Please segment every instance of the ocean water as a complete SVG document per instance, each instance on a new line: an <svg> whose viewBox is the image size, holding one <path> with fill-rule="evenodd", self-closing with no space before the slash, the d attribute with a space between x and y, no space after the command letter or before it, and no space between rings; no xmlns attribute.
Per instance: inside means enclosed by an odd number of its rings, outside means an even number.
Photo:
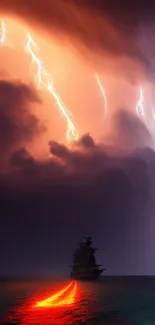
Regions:
<svg viewBox="0 0 155 325"><path fill-rule="evenodd" d="M0 281L0 324L9 325L13 324L30 325L76 325L80 324L101 325L155 325L155 277L103 277L100 281L92 283L76 281L76 291L73 283L69 290L69 300L65 300L64 295L61 301L68 302L68 303L56 306L52 304L43 308L34 307L38 301L42 301L50 297L64 289L71 281L70 279L32 279L4 279ZM70 305L71 299L73 301Z"/></svg>

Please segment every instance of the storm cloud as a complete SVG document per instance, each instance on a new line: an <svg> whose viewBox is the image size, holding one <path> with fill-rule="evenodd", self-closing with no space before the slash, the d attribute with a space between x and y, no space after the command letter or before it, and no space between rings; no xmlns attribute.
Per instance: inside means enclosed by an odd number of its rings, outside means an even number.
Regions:
<svg viewBox="0 0 155 325"><path fill-rule="evenodd" d="M37 1L21 0L19 6L19 1L15 0L12 1L4 0L0 2L0 8L4 15L11 15L25 21L33 27L37 26L41 30L47 32L50 36L54 35L61 39L61 41L69 39L80 51L84 52L84 48L88 48L89 52L101 54L101 56L105 54L124 58L127 57L136 62L140 63L147 74L154 75L154 70L151 59L146 54L138 39L138 31L140 26L144 26L149 23L153 25L155 19L153 15L154 10L153 4L147 2L147 6L148 10L144 10L143 4L129 1L124 5L122 1L117 4L113 1L112 2L104 1L104 5L101 1L82 2L74 1L65 1L59 0L55 2L43 1L45 2Z"/></svg>
<svg viewBox="0 0 155 325"><path fill-rule="evenodd" d="M10 155L12 151L23 146L30 142L44 130L42 123L38 119L32 112L31 105L35 103L40 103L40 99L34 90L29 86L19 82L15 82L7 81L0 80L0 141L1 161Z"/></svg>
<svg viewBox="0 0 155 325"><path fill-rule="evenodd" d="M153 272L155 265L145 267L148 254L139 258L139 247L136 241L137 234L149 231L148 226L151 221L149 214L155 209L154 204L155 176L154 178L155 156L150 135L145 125L134 116L121 110L115 118L116 122L115 131L111 138L116 139L109 143L96 143L90 134L85 134L76 142L69 146L49 139L49 156L39 160L32 156L24 145L24 141L29 141L40 132L39 121L33 117L33 123L29 123L30 115L27 103L38 101L38 97L25 85L1 82L4 95L0 113L6 118L5 128L1 127L0 132L2 138L10 134L9 141L2 145L1 152L7 148L9 152L8 161L10 168L8 172L3 173L1 167L0 180L0 194L1 236L3 244L1 247L6 247L4 255L0 247L0 253L3 267L1 273L10 271L13 275L20 264L25 265L25 260L31 261L31 268L35 269L40 262L40 244L47 253L43 266L48 265L49 255L47 248L51 237L54 243L60 241L63 246L63 253L66 246L74 243L76 238L88 232L102 239L102 245L106 246L107 251L104 255L104 261L109 273L138 273ZM9 256L10 252L7 247L14 245L14 237L18 246L24 247L24 261L17 249L12 252L13 259L16 260L16 267L12 266L11 258L7 263L4 256ZM142 248L147 251L151 247L144 236L141 241ZM119 254L123 264L115 263L115 256ZM134 268L132 260L139 259L138 267ZM53 264L58 263L57 257L53 256ZM30 272L28 266L21 272ZM32 252L32 245L35 256L35 265ZM153 252L150 252L151 260L153 260ZM62 229L65 235L63 240ZM7 233L4 237L5 229Z"/></svg>

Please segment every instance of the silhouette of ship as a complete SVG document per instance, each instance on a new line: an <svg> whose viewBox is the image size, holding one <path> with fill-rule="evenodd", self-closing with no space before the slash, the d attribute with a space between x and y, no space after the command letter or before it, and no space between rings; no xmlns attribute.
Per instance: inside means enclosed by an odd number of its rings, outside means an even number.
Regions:
<svg viewBox="0 0 155 325"><path fill-rule="evenodd" d="M102 265L97 265L96 262L95 255L94 257L95 252L97 249L92 247L93 242L91 237L83 237L80 241L73 255L73 264L71 273L71 277L76 280L90 280L92 281L97 280L105 269L99 267Z"/></svg>

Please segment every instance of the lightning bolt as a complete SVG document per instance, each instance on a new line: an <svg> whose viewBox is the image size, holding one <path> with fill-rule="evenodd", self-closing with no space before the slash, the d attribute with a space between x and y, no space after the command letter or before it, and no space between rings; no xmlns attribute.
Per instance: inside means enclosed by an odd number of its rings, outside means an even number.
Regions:
<svg viewBox="0 0 155 325"><path fill-rule="evenodd" d="M76 140L79 138L79 134L71 118L71 115L54 88L50 75L46 70L43 63L39 58L34 51L37 47L36 43L35 43L30 34L28 34L26 46L26 49L29 53L31 57L33 62L36 64L37 68L37 72L35 78L38 88L41 88L42 85L54 98L57 104L62 115L65 119L67 123L67 125L66 138L67 142L71 142L72 140ZM1 23L0 34L0 45L3 45L6 41L6 27L4 22L3 19Z"/></svg>
<svg viewBox="0 0 155 325"><path fill-rule="evenodd" d="M106 119L107 111L107 101L104 89L103 88L101 81L98 74L95 74L95 77L100 90L103 98L104 100L104 116Z"/></svg>
<svg viewBox="0 0 155 325"><path fill-rule="evenodd" d="M28 53L29 53L31 57L33 62L35 63L37 67L37 71L35 79L39 88L42 86L50 92L50 93L54 98L58 106L61 113L66 120L67 122L67 126L66 139L69 143L73 140L77 140L79 138L79 134L69 115L68 109L65 106L61 99L58 95L52 83L51 77L49 73L46 70L43 63L36 54L33 49L36 49L37 47L36 43L35 43L30 34L29 33L27 38L26 49Z"/></svg>
<svg viewBox="0 0 155 325"><path fill-rule="evenodd" d="M140 94L138 102L136 108L137 115L140 117L145 118L145 114L143 105L144 99L143 94L143 90L141 86L140 89Z"/></svg>
<svg viewBox="0 0 155 325"><path fill-rule="evenodd" d="M0 45L3 45L5 43L6 33L6 29L4 21L2 20L1 24L0 33Z"/></svg>
<svg viewBox="0 0 155 325"><path fill-rule="evenodd" d="M152 111L152 116L155 121L155 108L153 106Z"/></svg>
<svg viewBox="0 0 155 325"><path fill-rule="evenodd" d="M74 124L70 113L68 109L64 104L54 87L51 76L46 69L43 63L36 53L37 48L38 48L31 35L28 33L27 38L26 46L25 48L31 57L33 63L35 63L37 70L35 77L35 81L38 87L39 88L43 88L47 90L54 98L57 105L63 117L67 123L66 138L67 142L71 142L74 140L78 140L79 136L79 132ZM145 118L144 101L143 90L140 86L140 92L138 101L136 107L136 112L139 117ZM95 73L95 77L97 84L99 88L104 101L104 117L106 118L108 110L107 109L107 101L106 94L98 74L99 73ZM2 19L0 29L0 46L9 42L6 42L6 25ZM155 119L155 109L153 106L152 111L152 118Z"/></svg>

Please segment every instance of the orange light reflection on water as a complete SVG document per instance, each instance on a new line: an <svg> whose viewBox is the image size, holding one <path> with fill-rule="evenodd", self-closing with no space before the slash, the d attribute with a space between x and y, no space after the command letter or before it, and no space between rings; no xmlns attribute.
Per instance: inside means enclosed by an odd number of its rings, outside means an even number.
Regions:
<svg viewBox="0 0 155 325"><path fill-rule="evenodd" d="M75 315L73 314L78 314L79 306L79 291L77 287L77 282L71 282L71 283L52 295L47 292L40 295L31 297L30 299L14 311L13 315L9 317L9 321L14 323L15 320L18 320L18 324L21 325L69 325L73 324ZM81 318L81 315L77 316ZM49 298L44 298L47 297L49 296Z"/></svg>
<svg viewBox="0 0 155 325"><path fill-rule="evenodd" d="M77 287L76 283L71 282L70 284L61 290L59 291L55 294L46 299L40 301L35 304L34 307L40 307L44 308L49 307L64 306L69 304L73 304L75 300L76 289ZM69 290L69 294L68 292ZM65 297L64 295L65 293Z"/></svg>

